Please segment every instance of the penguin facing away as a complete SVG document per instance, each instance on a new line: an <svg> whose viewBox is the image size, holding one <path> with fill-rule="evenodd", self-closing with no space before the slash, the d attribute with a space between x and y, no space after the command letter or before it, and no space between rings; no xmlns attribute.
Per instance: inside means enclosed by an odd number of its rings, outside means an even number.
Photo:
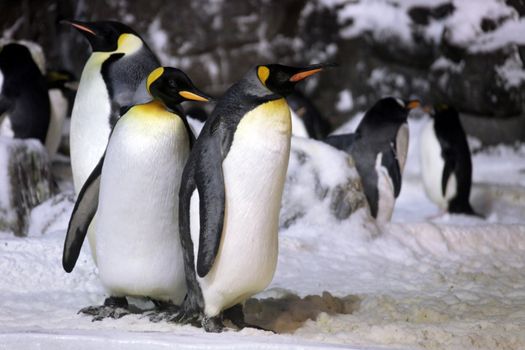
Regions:
<svg viewBox="0 0 525 350"><path fill-rule="evenodd" d="M347 152L354 158L357 170L360 176L372 216L380 223L390 222L396 199L400 193L402 181L402 174L407 157L409 136L407 118L410 110L419 106L419 101L415 100L407 101L391 97L387 97L380 100L370 109L366 113L357 128L355 133L329 136L324 141L334 147Z"/></svg>
<svg viewBox="0 0 525 350"><path fill-rule="evenodd" d="M70 130L70 151L73 180L75 190L78 194L83 185L99 161L105 151L111 129L115 123L122 107L147 102L150 98L146 90L146 81L148 74L160 65L158 60L140 36L131 28L121 23L108 21L92 22L67 21L83 35L90 43L92 52L84 67L81 77L72 112ZM95 255L96 244L94 231L90 229L88 236L93 258Z"/></svg>
<svg viewBox="0 0 525 350"><path fill-rule="evenodd" d="M430 114L432 118L422 131L421 144L421 166L423 182L427 196L443 210L453 213L473 215L478 215L473 210L469 202L472 179L472 167L471 156L466 136L456 109L446 105L436 105Z"/></svg>
<svg viewBox="0 0 525 350"><path fill-rule="evenodd" d="M182 249L178 231L178 194L182 172L190 151L190 137L183 113L172 108L186 100L207 101L208 97L196 88L185 74L178 69L158 67L148 76L147 87L154 100L150 102L132 106L117 122L111 135L105 154L82 188L72 213L64 246L63 265L65 271L71 272L78 258L88 227L96 211L97 219L95 229L97 233L96 255L100 278L111 297L106 300L103 306L85 308L80 311L95 316L94 321L108 316L118 318L127 313L119 308L127 307L126 296L151 297L158 306L169 302L180 304L186 294Z"/></svg>
<svg viewBox="0 0 525 350"><path fill-rule="evenodd" d="M3 76L3 81L0 96L0 115L8 113L14 137L23 139L32 138L37 138L44 146L46 143L46 137L48 130L50 118L50 103L47 88L46 81L39 68L33 59L29 50L26 46L16 43L10 43L0 49L0 70Z"/></svg>
<svg viewBox="0 0 525 350"><path fill-rule="evenodd" d="M180 194L180 231L184 255L188 292L180 314L174 320L184 322L199 320L206 331L222 331L221 314L223 310L238 312L238 304L262 290L271 282L276 267L278 251L278 221L280 205L289 158L291 133L290 109L284 97L292 92L296 83L320 71L327 66L322 64L299 68L272 64L257 66L226 91L207 120L195 144L183 173ZM241 327L245 326L241 308L240 319L232 321Z"/></svg>

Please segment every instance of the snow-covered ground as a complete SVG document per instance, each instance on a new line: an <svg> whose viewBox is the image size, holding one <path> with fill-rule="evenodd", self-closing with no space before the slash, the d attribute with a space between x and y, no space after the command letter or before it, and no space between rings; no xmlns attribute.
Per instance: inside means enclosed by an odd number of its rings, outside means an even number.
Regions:
<svg viewBox="0 0 525 350"><path fill-rule="evenodd" d="M307 216L280 232L280 254L276 275L268 289L246 304L248 319L284 332L278 335L253 329L206 335L201 329L162 322L154 323L139 315L129 315L117 320L94 322L88 317L76 314L81 307L102 303L105 297L87 248L83 250L75 270L69 275L62 270L61 259L65 229L73 203L72 194L64 193L34 210L29 238L17 238L8 232L0 233L0 349L319 349L323 348L372 349L524 349L525 340L525 146L501 146L477 152L473 159L474 169L473 206L487 217L483 219L447 215L430 221L426 219L439 211L425 196L419 175L418 133L426 119L411 120L412 139L402 190L392 222L376 231L366 224L358 210L354 219L343 222L328 219L324 213L309 212ZM353 129L355 121L342 128Z"/></svg>

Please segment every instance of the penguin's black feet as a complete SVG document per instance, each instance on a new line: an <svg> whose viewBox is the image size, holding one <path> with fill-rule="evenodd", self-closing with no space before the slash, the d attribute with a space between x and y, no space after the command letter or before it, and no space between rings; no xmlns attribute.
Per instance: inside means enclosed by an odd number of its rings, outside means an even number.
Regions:
<svg viewBox="0 0 525 350"><path fill-rule="evenodd" d="M202 326L206 332L219 333L223 331L224 327L224 325L222 321L222 317L220 314L219 316L213 317L208 317L204 316L201 321Z"/></svg>
<svg viewBox="0 0 525 350"><path fill-rule="evenodd" d="M163 321L168 321L175 317L181 313L181 308L178 306L168 301L162 301L158 300L150 299L155 305L155 310L145 313L145 316L148 316L150 321L156 323Z"/></svg>
<svg viewBox="0 0 525 350"><path fill-rule="evenodd" d="M252 324L246 322L244 316L243 308L242 304L236 304L230 308L223 311L223 318L228 320L240 330L247 327L261 330L268 331L275 333L273 330L263 328L259 326Z"/></svg>
<svg viewBox="0 0 525 350"><path fill-rule="evenodd" d="M81 313L93 316L92 321L100 321L105 318L109 318L118 319L126 315L130 314L127 301L125 297L109 297L104 301L104 305L98 306L89 306L82 309L77 313Z"/></svg>

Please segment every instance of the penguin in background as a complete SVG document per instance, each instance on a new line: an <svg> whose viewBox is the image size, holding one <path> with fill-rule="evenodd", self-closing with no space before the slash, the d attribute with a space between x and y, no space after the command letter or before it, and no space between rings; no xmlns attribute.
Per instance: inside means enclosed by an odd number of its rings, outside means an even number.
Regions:
<svg viewBox="0 0 525 350"><path fill-rule="evenodd" d="M0 115L8 113L9 118L14 137L22 139L33 138L38 139L44 146L46 143L46 138L49 126L50 118L50 103L47 88L46 80L33 58L29 49L24 45L17 43L10 43L0 48L0 69L3 79L0 96Z"/></svg>
<svg viewBox="0 0 525 350"><path fill-rule="evenodd" d="M141 37L133 29L119 22L107 21L91 22L65 21L79 31L88 41L92 49L92 53L85 65L81 77L72 112L70 130L70 154L74 187L78 193L104 153L110 132L118 117L122 107L147 102L150 98L146 90L146 81L148 74L161 65L158 60ZM92 253L96 264L95 253L95 234L91 228L88 237Z"/></svg>
<svg viewBox="0 0 525 350"><path fill-rule="evenodd" d="M51 103L51 110L49 127L46 137L46 148L51 158L56 154L61 142L64 122L70 110L69 99L71 93L77 89L75 76L70 72L62 70L49 70L46 74L49 98Z"/></svg>
<svg viewBox="0 0 525 350"><path fill-rule="evenodd" d="M410 110L420 106L419 101L415 100L408 101L392 97L388 97L380 100L367 111L354 133L330 136L323 141L352 155L362 182L371 213L378 223L386 223L391 219L396 199L400 193L402 181L402 175L407 157L409 137L407 118Z"/></svg>
<svg viewBox="0 0 525 350"><path fill-rule="evenodd" d="M296 90L286 97L287 102L291 108L292 114L292 132L294 136L308 137L318 140L326 138L332 129L330 124L322 115L318 108L313 104L311 100L298 90Z"/></svg>
<svg viewBox="0 0 525 350"><path fill-rule="evenodd" d="M147 90L154 99L149 103L133 105L117 120L104 155L84 185L79 195L70 220L63 252L63 266L66 272L71 272L78 258L82 244L96 211L96 254L100 279L110 295L101 306L93 306L82 309L81 312L92 315L98 320L108 317L119 318L128 313L126 296L150 297L158 308L164 308L181 303L186 293L186 287L181 242L178 230L178 195L183 168L189 155L192 135L178 105L184 101L209 101L207 95L198 90L183 72L175 68L159 67L150 74L147 80Z"/></svg>
<svg viewBox="0 0 525 350"><path fill-rule="evenodd" d="M458 111L453 107L438 103L430 112L431 119L423 129L421 137L421 149L420 156L422 176L425 191L428 197L443 210L456 214L478 215L471 207L469 200L472 182L472 165L471 156L465 132L460 121Z"/></svg>
<svg viewBox="0 0 525 350"><path fill-rule="evenodd" d="M241 328L245 326L241 303L251 296L263 290L271 281L276 268L278 251L278 221L281 201L290 152L291 128L290 109L284 97L291 93L296 83L320 71L328 65L322 64L299 68L273 64L254 67L239 81L229 88L217 104L197 139L184 170L181 184L179 214L180 232L184 255L188 293L183 304L181 313L172 320L180 322L199 322L206 331L219 332L223 329L222 312Z"/></svg>

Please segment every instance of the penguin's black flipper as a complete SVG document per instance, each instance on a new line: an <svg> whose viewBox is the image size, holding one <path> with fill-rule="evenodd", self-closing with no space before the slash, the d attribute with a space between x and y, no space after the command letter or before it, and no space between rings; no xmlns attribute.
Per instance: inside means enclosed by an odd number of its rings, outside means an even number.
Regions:
<svg viewBox="0 0 525 350"><path fill-rule="evenodd" d="M200 230L199 249L197 261L197 272L200 277L206 276L211 269L218 251L222 233L224 221L225 205L225 189L222 165L223 158L221 152L221 144L219 136L216 134L205 139L208 146L201 148L200 157L200 168L206 168L206 171L196 177L200 201Z"/></svg>
<svg viewBox="0 0 525 350"><path fill-rule="evenodd" d="M394 144L388 151L384 152L382 156L381 165L387 169L388 173L394 187L394 195L396 199L398 197L401 189L402 177L398 159L395 151Z"/></svg>
<svg viewBox="0 0 525 350"><path fill-rule="evenodd" d="M358 138L358 134L354 133L350 133L352 134L347 134L335 135L329 136L322 141L338 149L343 151L350 152L351 148L353 144Z"/></svg>
<svg viewBox="0 0 525 350"><path fill-rule="evenodd" d="M97 210L98 206L99 191L100 185L101 172L105 156L105 153L88 178L80 191L71 216L64 245L62 265L65 271L70 273L73 269L77 260L89 226Z"/></svg>
<svg viewBox="0 0 525 350"><path fill-rule="evenodd" d="M456 158L454 154L450 148L446 148L442 142L442 157L444 160L444 167L442 177L442 184L441 182L442 192L443 196L446 196L447 187L448 181L450 177L454 172L456 165Z"/></svg>

